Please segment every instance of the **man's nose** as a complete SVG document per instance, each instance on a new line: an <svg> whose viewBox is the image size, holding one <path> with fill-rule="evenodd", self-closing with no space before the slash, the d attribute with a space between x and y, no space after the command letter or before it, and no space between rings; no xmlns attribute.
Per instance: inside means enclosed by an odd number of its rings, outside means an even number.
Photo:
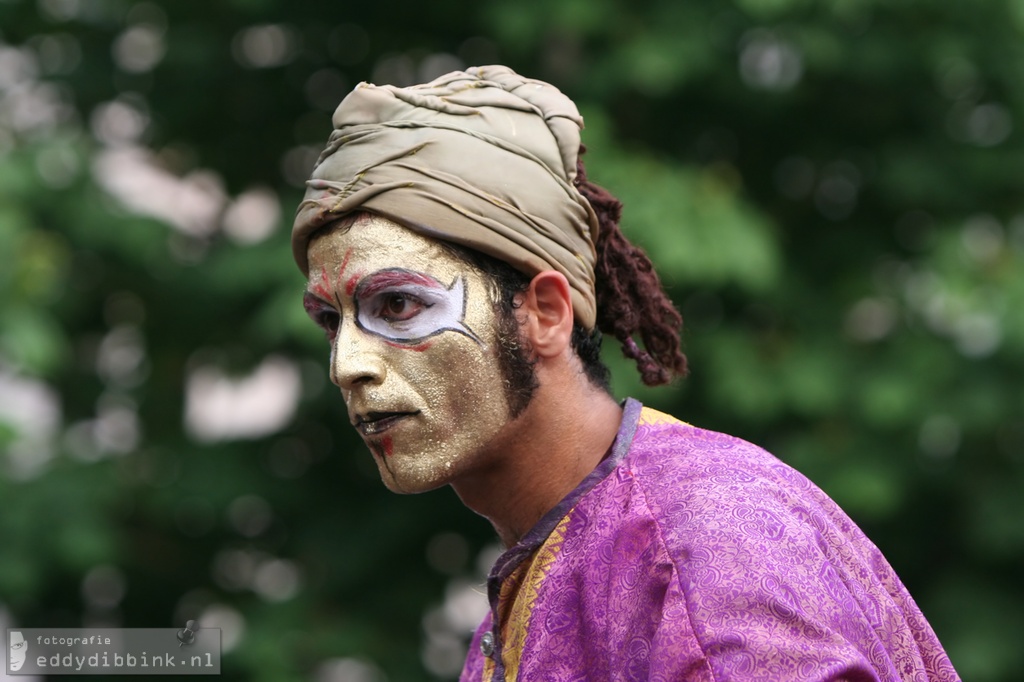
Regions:
<svg viewBox="0 0 1024 682"><path fill-rule="evenodd" d="M331 381L345 391L349 391L361 384L378 384L383 381L385 374L384 364L381 360L376 339L359 328L352 321L344 321L338 331L335 339L331 362L330 375Z"/></svg>

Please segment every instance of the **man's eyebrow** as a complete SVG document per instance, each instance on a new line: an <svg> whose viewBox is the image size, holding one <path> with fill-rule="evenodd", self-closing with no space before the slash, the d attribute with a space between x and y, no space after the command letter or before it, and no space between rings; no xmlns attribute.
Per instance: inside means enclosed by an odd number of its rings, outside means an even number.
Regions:
<svg viewBox="0 0 1024 682"><path fill-rule="evenodd" d="M321 309L326 306L333 308L333 304L316 293L308 290L303 292L303 305L306 311L308 312Z"/></svg>
<svg viewBox="0 0 1024 682"><path fill-rule="evenodd" d="M427 288L439 288L444 289L440 282L429 275L401 268L389 268L377 271L365 277L359 284L357 288L357 297L364 297L371 296L383 290L394 287L408 286L412 285Z"/></svg>

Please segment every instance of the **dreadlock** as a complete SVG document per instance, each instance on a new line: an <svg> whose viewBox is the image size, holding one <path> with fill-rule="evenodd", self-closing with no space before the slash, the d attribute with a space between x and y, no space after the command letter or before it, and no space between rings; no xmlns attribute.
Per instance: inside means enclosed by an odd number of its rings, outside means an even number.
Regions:
<svg viewBox="0 0 1024 682"><path fill-rule="evenodd" d="M630 243L622 233L619 224L623 204L605 189L588 180L582 158L586 148L581 144L577 167L576 187L592 206L599 220L599 233L595 244L597 257L595 267L597 328L606 334L612 335L622 343L624 355L635 361L644 383L651 386L669 383L673 378L685 376L688 370L686 357L680 350L681 316L665 293L650 260L642 249ZM639 333L644 349L639 347L633 337Z"/></svg>

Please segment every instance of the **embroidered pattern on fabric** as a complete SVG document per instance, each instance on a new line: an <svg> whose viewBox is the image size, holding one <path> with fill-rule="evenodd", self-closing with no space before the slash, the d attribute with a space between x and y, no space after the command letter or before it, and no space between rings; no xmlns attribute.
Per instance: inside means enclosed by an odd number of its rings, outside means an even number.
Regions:
<svg viewBox="0 0 1024 682"><path fill-rule="evenodd" d="M554 529L548 539L537 551L533 559L527 566L525 561L503 585L498 603L503 606L509 604L512 599L507 619L502 625L502 639L503 643L502 656L505 667L507 679L517 679L521 657L528 633L531 615L541 586L562 548L564 542L566 529L572 516L571 510Z"/></svg>

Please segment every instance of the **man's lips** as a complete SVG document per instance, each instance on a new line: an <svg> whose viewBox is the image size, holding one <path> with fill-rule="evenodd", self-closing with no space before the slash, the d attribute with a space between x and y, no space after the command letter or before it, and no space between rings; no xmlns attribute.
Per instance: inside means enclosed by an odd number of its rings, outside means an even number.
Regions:
<svg viewBox="0 0 1024 682"><path fill-rule="evenodd" d="M418 411L412 412L371 412L364 415L357 416L354 426L363 436L372 436L381 434L390 428L404 418L416 415Z"/></svg>

